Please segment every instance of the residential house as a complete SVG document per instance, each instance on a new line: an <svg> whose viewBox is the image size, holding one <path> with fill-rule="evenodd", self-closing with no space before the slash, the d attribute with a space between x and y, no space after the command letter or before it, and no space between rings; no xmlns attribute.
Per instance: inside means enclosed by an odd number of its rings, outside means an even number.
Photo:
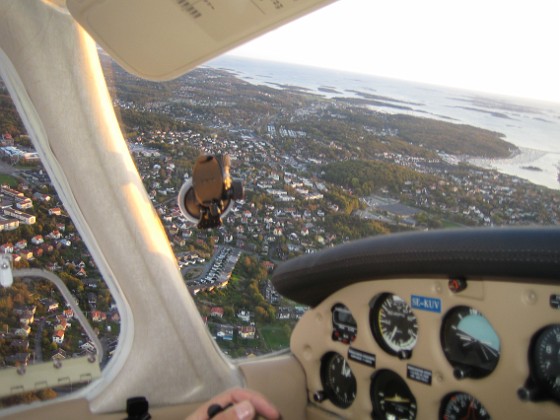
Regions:
<svg viewBox="0 0 560 420"><path fill-rule="evenodd" d="M59 271L63 268L56 262L53 263L49 262L46 266L47 270L52 271Z"/></svg>
<svg viewBox="0 0 560 420"><path fill-rule="evenodd" d="M14 230L18 228L20 224L19 220L15 219L9 219L1 217L0 218L0 231L9 231Z"/></svg>
<svg viewBox="0 0 560 420"><path fill-rule="evenodd" d="M278 308L276 316L277 316L277 319L282 320L287 320L291 318L291 309L288 307L282 307Z"/></svg>
<svg viewBox="0 0 560 420"><path fill-rule="evenodd" d="M249 322L250 321L251 313L248 311L242 310L237 314L237 318L238 318L245 322Z"/></svg>
<svg viewBox="0 0 560 420"><path fill-rule="evenodd" d="M54 328L55 331L61 329L65 331L70 325L68 322L66 317L63 316L65 315L56 315L57 323Z"/></svg>
<svg viewBox="0 0 560 420"><path fill-rule="evenodd" d="M221 307L212 307L210 311L210 316L215 317L223 318L224 313L224 309Z"/></svg>
<svg viewBox="0 0 560 420"><path fill-rule="evenodd" d="M88 352L94 352L96 349L92 342L90 342L88 341L80 346L81 349Z"/></svg>
<svg viewBox="0 0 560 420"><path fill-rule="evenodd" d="M93 289L97 289L98 287L98 280L94 279L83 279L82 281L85 287Z"/></svg>
<svg viewBox="0 0 560 420"><path fill-rule="evenodd" d="M228 341L232 341L233 339L234 327L230 325L219 325L216 333L216 337Z"/></svg>
<svg viewBox="0 0 560 420"><path fill-rule="evenodd" d="M59 304L58 302L54 300L49 298L44 298L46 299L42 299L41 302L46 308L48 312L51 312L56 310L59 308Z"/></svg>
<svg viewBox="0 0 560 420"><path fill-rule="evenodd" d="M16 203L16 207L20 210L25 210L33 207L33 205L32 200L28 198L23 198L25 199L18 200Z"/></svg>
<svg viewBox="0 0 560 420"><path fill-rule="evenodd" d="M28 337L31 332L31 327L27 325L15 330L14 334L19 337L25 338Z"/></svg>
<svg viewBox="0 0 560 420"><path fill-rule="evenodd" d="M263 284L261 292L265 298L267 302L268 302L274 305L278 304L280 300L280 295L276 290L269 279Z"/></svg>
<svg viewBox="0 0 560 420"><path fill-rule="evenodd" d="M31 225L36 223L36 216L28 214L16 209L12 208L5 208L3 213L7 216L10 216L16 219L25 224Z"/></svg>
<svg viewBox="0 0 560 420"><path fill-rule="evenodd" d="M246 339L254 339L255 337L256 331L256 327L254 326L242 326L238 327L238 333L241 338Z"/></svg>
<svg viewBox="0 0 560 420"><path fill-rule="evenodd" d="M10 188L8 185L2 185L0 188L0 192L5 195L15 198L23 198L24 196L23 192Z"/></svg>
<svg viewBox="0 0 560 420"><path fill-rule="evenodd" d="M51 198L49 195L43 194L39 192L37 192L33 194L33 198L34 198L40 201L46 202L50 202Z"/></svg>
<svg viewBox="0 0 560 420"><path fill-rule="evenodd" d="M34 255L32 251L28 250L23 250L19 252L19 254L22 258L22 259L26 260L30 260L34 258Z"/></svg>
<svg viewBox="0 0 560 420"><path fill-rule="evenodd" d="M55 229L55 230L52 231L46 236L50 239L59 239L63 236L62 235L60 231Z"/></svg>
<svg viewBox="0 0 560 420"><path fill-rule="evenodd" d="M20 315L20 319L19 319L21 327L26 327L28 326L34 322L34 314L30 311L26 311L26 312Z"/></svg>
<svg viewBox="0 0 560 420"><path fill-rule="evenodd" d="M87 277L87 273L85 269L83 268L84 267L80 268L73 274L77 277L82 278Z"/></svg>
<svg viewBox="0 0 560 420"><path fill-rule="evenodd" d="M35 245L40 245L44 243L44 239L42 235L37 235L32 238L31 237L31 242Z"/></svg>
<svg viewBox="0 0 560 420"><path fill-rule="evenodd" d="M62 344L64 342L64 338L65 334L64 330L55 330L52 336L52 341L58 344Z"/></svg>
<svg viewBox="0 0 560 420"><path fill-rule="evenodd" d="M265 261L261 263L263 264L262 265L268 272L272 272L274 270L275 266L276 265L272 262L270 261Z"/></svg>
<svg viewBox="0 0 560 420"><path fill-rule="evenodd" d="M61 361L67 358L67 354L63 349L59 348L53 355L51 358L54 361Z"/></svg>
<svg viewBox="0 0 560 420"><path fill-rule="evenodd" d="M95 322L101 322L106 321L107 318L106 313L96 310L95 310L91 312L92 321Z"/></svg>
<svg viewBox="0 0 560 420"><path fill-rule="evenodd" d="M14 249L14 247L13 243L9 242L0 245L0 253L13 253Z"/></svg>

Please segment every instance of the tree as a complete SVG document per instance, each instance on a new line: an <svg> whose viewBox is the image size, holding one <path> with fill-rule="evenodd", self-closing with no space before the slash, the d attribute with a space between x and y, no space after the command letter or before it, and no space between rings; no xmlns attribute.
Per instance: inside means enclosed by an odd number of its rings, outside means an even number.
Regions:
<svg viewBox="0 0 560 420"><path fill-rule="evenodd" d="M45 388L45 389L38 391L37 396L38 394L39 399L43 401L53 399L57 397L58 395L53 389L49 388Z"/></svg>

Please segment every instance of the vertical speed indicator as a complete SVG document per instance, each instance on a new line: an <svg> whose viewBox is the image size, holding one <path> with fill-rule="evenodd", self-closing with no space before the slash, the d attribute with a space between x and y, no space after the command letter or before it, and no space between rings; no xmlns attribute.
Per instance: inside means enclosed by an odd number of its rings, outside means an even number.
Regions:
<svg viewBox="0 0 560 420"><path fill-rule="evenodd" d="M391 293L384 293L374 298L371 305L370 318L370 323L373 335L377 342L387 353L397 356L402 359L410 359L412 351L417 341L418 331L418 325L416 317L405 300Z"/></svg>

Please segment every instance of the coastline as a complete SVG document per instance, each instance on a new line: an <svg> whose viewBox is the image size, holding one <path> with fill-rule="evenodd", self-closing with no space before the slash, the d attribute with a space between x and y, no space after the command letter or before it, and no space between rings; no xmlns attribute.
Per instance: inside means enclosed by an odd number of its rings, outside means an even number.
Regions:
<svg viewBox="0 0 560 420"><path fill-rule="evenodd" d="M362 98L373 97L380 102L372 106L372 110L396 114L414 115L468 125L502 133L503 139L520 149L504 159L488 159L457 156L458 159L486 169L494 169L502 173L522 178L537 185L560 190L558 170L560 163L560 146L557 141L560 136L560 104L542 103L531 100L493 95L438 86L345 72L229 56L217 59L207 65L229 70L242 80L255 85L264 85L278 89L299 87L311 94L316 94L331 98ZM404 104L408 104L408 109L396 109ZM528 165L539 170L527 169Z"/></svg>
<svg viewBox="0 0 560 420"><path fill-rule="evenodd" d="M468 158L464 160L472 165L487 169L494 169L502 173L522 178L528 180L534 184L543 186L560 191L560 182L558 182L558 166L560 162L560 153L551 152L523 147L519 147L519 150L514 152L510 157L502 159Z"/></svg>

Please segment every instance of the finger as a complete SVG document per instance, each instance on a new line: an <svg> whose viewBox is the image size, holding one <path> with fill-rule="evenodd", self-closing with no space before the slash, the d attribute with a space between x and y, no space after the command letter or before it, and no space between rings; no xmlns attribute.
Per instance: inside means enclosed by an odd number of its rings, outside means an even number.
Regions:
<svg viewBox="0 0 560 420"><path fill-rule="evenodd" d="M234 402L240 402L246 400L250 401L252 405L255 409L257 413L268 419L280 419L280 414L276 407L272 404L261 394L255 391L248 389L236 388L231 391L231 396Z"/></svg>
<svg viewBox="0 0 560 420"><path fill-rule="evenodd" d="M256 411L254 407L249 400L244 400L230 407L213 418L213 419L218 420L250 420L255 419L256 415Z"/></svg>
<svg viewBox="0 0 560 420"><path fill-rule="evenodd" d="M240 388L232 388L216 396L206 403L202 405L185 420L204 420L208 419L208 408L213 405L217 405L224 407L231 403L237 404L243 401L249 401L256 413L270 420L281 418L280 414L276 407L267 401L267 399L261 394L253 390ZM218 419L221 418L217 416L212 419Z"/></svg>

